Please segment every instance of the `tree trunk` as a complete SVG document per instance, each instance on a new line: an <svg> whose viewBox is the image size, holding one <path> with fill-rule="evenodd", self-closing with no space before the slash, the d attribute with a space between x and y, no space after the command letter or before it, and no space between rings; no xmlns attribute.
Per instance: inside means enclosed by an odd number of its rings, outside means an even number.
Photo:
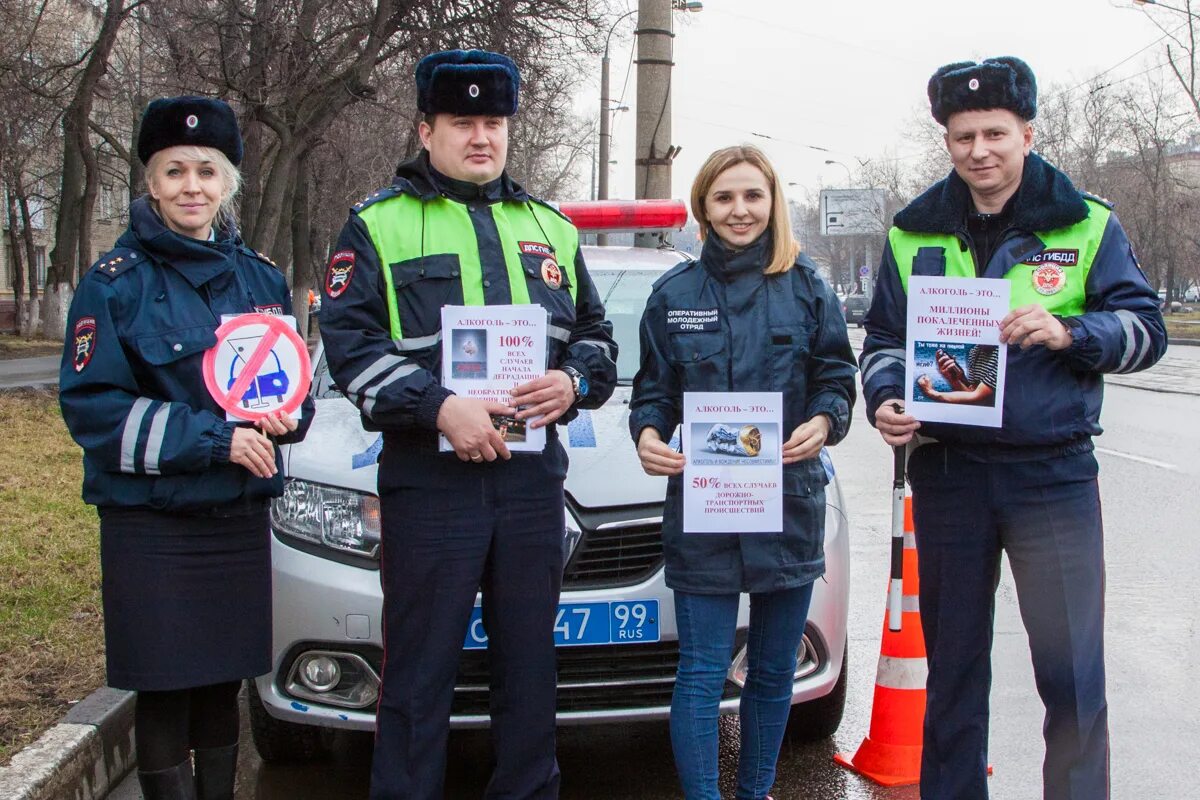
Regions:
<svg viewBox="0 0 1200 800"><path fill-rule="evenodd" d="M241 196L240 211L241 232L244 240L249 243L254 241L257 228L256 224L261 198L261 185L260 181L263 158L263 126L256 118L248 118L243 133L244 150L242 163L240 167L244 180Z"/></svg>
<svg viewBox="0 0 1200 800"><path fill-rule="evenodd" d="M287 193L292 188L296 161L299 149L293 142L281 142L273 163L264 183L260 207L253 227L254 235L251 246L257 250L275 256L277 236L289 228L287 221L282 219Z"/></svg>
<svg viewBox="0 0 1200 800"><path fill-rule="evenodd" d="M121 23L127 11L122 0L106 0L100 30L63 118L64 148L60 202L55 221L55 246L51 253L47 279L47 301L42 315L44 334L51 338L62 338L66 322L66 303L72 293L70 288L91 262L91 220L97 188L95 157L90 141L89 122L97 87L108 67L108 62Z"/></svg>
<svg viewBox="0 0 1200 800"><path fill-rule="evenodd" d="M13 294L19 305L25 289L25 255L23 250L19 231L17 201L12 186L6 190L6 209L8 220L8 235L12 265L11 273Z"/></svg>
<svg viewBox="0 0 1200 800"><path fill-rule="evenodd" d="M39 290L38 277L34 268L36 261L36 247L33 234L32 216L29 207L28 199L22 183L17 182L17 201L21 216L21 235L25 250L25 262L29 265L28 280L28 299L34 303L38 300Z"/></svg>
<svg viewBox="0 0 1200 800"><path fill-rule="evenodd" d="M307 154L298 161L295 176L295 184L292 196L293 212L291 216L292 267L291 282L294 313L302 336L307 339L309 317L308 292L313 283L313 272L312 231L309 198L309 163Z"/></svg>

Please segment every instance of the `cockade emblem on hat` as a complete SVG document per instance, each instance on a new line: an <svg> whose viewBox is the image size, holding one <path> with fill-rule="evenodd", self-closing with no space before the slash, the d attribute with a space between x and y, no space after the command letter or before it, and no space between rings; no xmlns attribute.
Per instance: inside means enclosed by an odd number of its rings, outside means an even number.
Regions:
<svg viewBox="0 0 1200 800"><path fill-rule="evenodd" d="M185 122L188 128L193 129L197 127L199 122L198 118L195 114L191 114L186 118Z"/></svg>
<svg viewBox="0 0 1200 800"><path fill-rule="evenodd" d="M980 86L980 81L976 78L971 78L968 84L968 88L972 91L977 91Z"/></svg>
<svg viewBox="0 0 1200 800"><path fill-rule="evenodd" d="M480 87L476 84L471 84L468 88L468 94L473 98L477 98L480 94Z"/></svg>

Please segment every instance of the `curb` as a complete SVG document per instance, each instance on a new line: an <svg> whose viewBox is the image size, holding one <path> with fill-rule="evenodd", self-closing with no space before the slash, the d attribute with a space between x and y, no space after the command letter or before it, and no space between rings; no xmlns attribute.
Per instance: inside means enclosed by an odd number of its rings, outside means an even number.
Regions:
<svg viewBox="0 0 1200 800"><path fill-rule="evenodd" d="M135 754L133 737L134 696L131 692L102 687L75 705L60 722L14 756L7 767L0 767L0 796L6 800L93 800L104 797L135 765Z"/></svg>
<svg viewBox="0 0 1200 800"><path fill-rule="evenodd" d="M1186 346L1200 346L1200 339L1167 338L1168 346L1177 346L1181 345Z"/></svg>

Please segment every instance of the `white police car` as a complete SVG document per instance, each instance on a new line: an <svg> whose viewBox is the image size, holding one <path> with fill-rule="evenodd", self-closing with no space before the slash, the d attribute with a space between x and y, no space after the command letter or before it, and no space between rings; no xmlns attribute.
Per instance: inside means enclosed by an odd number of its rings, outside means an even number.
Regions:
<svg viewBox="0 0 1200 800"><path fill-rule="evenodd" d="M559 643L558 720L564 725L668 718L677 656L672 592L664 584L661 521L666 479L647 476L640 467L627 429L630 386L639 361L638 323L654 280L686 256L669 248L585 247L585 257L620 345L619 385L604 408L579 415L562 437L571 457L566 487L565 573L555 634ZM274 607L273 671L251 683L250 702L253 739L266 761L306 759L322 753L334 728L372 730L382 668L379 504L375 494L380 435L363 430L356 408L333 387L320 346L313 360L317 416L304 442L285 449L286 489L271 511ZM826 577L816 585L805 638L797 654L790 735L805 740L830 736L840 724L846 695L849 528L836 476L826 489ZM680 228L686 220L686 207L670 201L580 203L562 207L582 231ZM458 728L488 724L486 639L477 609L466 635L450 722ZM748 604L744 599L721 711L735 713L746 667ZM833 463L822 453L830 475Z"/></svg>

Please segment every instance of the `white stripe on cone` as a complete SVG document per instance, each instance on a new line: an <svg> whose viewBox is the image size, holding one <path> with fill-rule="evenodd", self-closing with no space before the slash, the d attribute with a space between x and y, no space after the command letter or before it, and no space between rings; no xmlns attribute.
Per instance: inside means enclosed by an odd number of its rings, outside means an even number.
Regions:
<svg viewBox="0 0 1200 800"><path fill-rule="evenodd" d="M928 671L927 661L924 657L914 658L904 658L880 655L877 672L876 685L885 688L905 690L925 690Z"/></svg>

